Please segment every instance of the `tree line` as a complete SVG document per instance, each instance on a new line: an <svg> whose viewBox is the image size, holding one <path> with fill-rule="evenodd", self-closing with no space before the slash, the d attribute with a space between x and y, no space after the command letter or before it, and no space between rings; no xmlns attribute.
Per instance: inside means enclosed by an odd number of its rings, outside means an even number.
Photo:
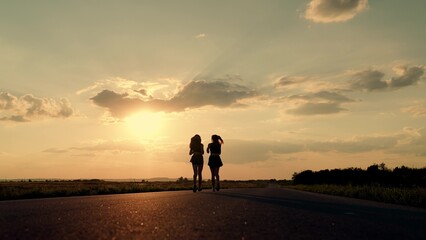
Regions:
<svg viewBox="0 0 426 240"><path fill-rule="evenodd" d="M397 187L426 187L426 168L422 168L418 169L414 168L410 168L405 166L397 167L392 170L386 167L384 163L379 164L374 164L370 166L365 170L358 168L334 169L330 170L328 169L318 171L306 170L299 173L294 173L292 179L294 184L303 184L307 185L320 184L353 185L371 185L373 184L382 186Z"/></svg>

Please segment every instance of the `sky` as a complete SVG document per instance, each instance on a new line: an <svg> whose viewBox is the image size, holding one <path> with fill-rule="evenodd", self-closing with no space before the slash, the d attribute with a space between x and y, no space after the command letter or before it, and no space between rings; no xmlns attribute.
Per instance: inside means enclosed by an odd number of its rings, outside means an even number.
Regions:
<svg viewBox="0 0 426 240"><path fill-rule="evenodd" d="M213 133L223 137L221 179L290 179L294 173L309 169L314 170L355 167L365 168L373 164L385 163L388 168L403 166L418 168L426 166L426 33L424 29L426 0L372 0L267 0L257 1L235 0L199 1L193 0L125 1L0 1L0 179L43 178L79 179L83 178L126 179L192 177L189 149L190 138L198 133L206 147ZM205 153L204 179L211 177Z"/></svg>

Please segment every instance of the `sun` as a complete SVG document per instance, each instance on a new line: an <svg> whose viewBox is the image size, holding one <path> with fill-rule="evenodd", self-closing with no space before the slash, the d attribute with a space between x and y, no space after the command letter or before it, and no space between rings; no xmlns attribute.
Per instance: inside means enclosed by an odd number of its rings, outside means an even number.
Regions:
<svg viewBox="0 0 426 240"><path fill-rule="evenodd" d="M165 124L166 122L164 113L161 113L144 111L143 112L139 112L132 115L124 119L125 125L130 135L137 138L143 140L141 139L151 140L159 138L164 134Z"/></svg>

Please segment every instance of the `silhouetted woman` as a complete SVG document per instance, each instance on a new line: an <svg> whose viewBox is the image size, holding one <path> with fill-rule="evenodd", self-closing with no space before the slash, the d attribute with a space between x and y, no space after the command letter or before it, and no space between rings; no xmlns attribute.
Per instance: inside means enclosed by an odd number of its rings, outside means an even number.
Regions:
<svg viewBox="0 0 426 240"><path fill-rule="evenodd" d="M192 155L190 162L192 163L194 175L193 176L193 181L194 185L193 188L193 192L196 192L197 190L196 184L197 180L197 175L198 177L198 191L202 191L202 173L204 161L203 157L204 151L204 147L202 143L201 142L201 137L197 134L191 138L189 155Z"/></svg>
<svg viewBox="0 0 426 240"><path fill-rule="evenodd" d="M220 157L221 151L221 146L224 142L220 136L216 135L212 135L211 140L212 140L212 142L208 144L207 151L207 153L210 153L208 164L210 167L211 172L212 176L212 187L213 191L218 191L221 189L220 188L219 168L224 165Z"/></svg>

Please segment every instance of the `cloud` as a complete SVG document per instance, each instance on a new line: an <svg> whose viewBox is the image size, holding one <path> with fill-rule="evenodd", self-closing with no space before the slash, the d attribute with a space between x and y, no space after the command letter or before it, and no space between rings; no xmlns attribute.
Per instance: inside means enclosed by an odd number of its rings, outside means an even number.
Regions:
<svg viewBox="0 0 426 240"><path fill-rule="evenodd" d="M130 140L117 140L111 141L113 140L105 141L107 140L103 140L86 146L77 147L73 147L69 149L72 150L76 150L90 152L103 152L107 151L114 152L144 152L145 150L144 146L140 143L136 141Z"/></svg>
<svg viewBox="0 0 426 240"><path fill-rule="evenodd" d="M254 96L256 94L255 91L248 88L242 85L230 83L222 81L206 82L208 81L193 81L188 84L169 101L175 106L177 110L182 109L189 108L193 108L205 106L209 105L223 107L228 107L236 104L238 100Z"/></svg>
<svg viewBox="0 0 426 240"><path fill-rule="evenodd" d="M254 141L234 139L229 139L231 140L226 140L226 156L232 156L227 158L227 162L234 163L247 163L252 162L263 161L267 160L271 154L287 154L299 152L303 152L305 149L304 145L295 143L272 141Z"/></svg>
<svg viewBox="0 0 426 240"><path fill-rule="evenodd" d="M337 92L323 91L307 94L303 95L293 95L283 98L293 103L296 107L292 109L287 110L287 113L295 115L318 115L331 114L338 113L343 111L347 111L347 109L341 107L341 104L355 101Z"/></svg>
<svg viewBox="0 0 426 240"><path fill-rule="evenodd" d="M359 136L349 139L336 139L338 140L312 142L307 144L307 148L309 151L320 152L331 152L356 153L373 151L382 150L388 150L395 146L396 146L401 135L391 135L387 136Z"/></svg>
<svg viewBox="0 0 426 240"><path fill-rule="evenodd" d="M295 92L293 91L311 92L309 93L316 92L326 91L331 92L340 92L348 89L346 84L339 83L339 79L343 78L341 73L340 75L318 76L320 75L283 75L275 77L272 77L272 87L279 92L290 91Z"/></svg>
<svg viewBox="0 0 426 240"><path fill-rule="evenodd" d="M142 144L137 141L131 140L99 140L89 143L85 143L80 146L67 148L66 149L50 148L42 151L48 153L59 154L73 152L81 152L76 155L85 155L89 154L92 155L97 153L106 152L118 153L119 152L129 152L134 153L145 152L145 148Z"/></svg>
<svg viewBox="0 0 426 240"><path fill-rule="evenodd" d="M287 113L295 115L318 115L331 114L338 113L343 111L347 111L347 109L341 108L339 104L331 102L332 103L305 103L301 105L296 108L287 110Z"/></svg>
<svg viewBox="0 0 426 240"><path fill-rule="evenodd" d="M357 72L351 75L352 78L349 82L349 90L372 91L393 90L408 86L415 85L420 81L424 73L423 67L415 66L414 67L402 66L394 69L398 76L392 78L386 81L384 78L385 74L377 70L366 70Z"/></svg>
<svg viewBox="0 0 426 240"><path fill-rule="evenodd" d="M12 115L10 116L5 116L0 118L0 121L4 121L21 122L28 122L30 121L23 116L21 115Z"/></svg>
<svg viewBox="0 0 426 240"><path fill-rule="evenodd" d="M395 70L400 73L399 76L391 78L389 82L389 87L394 88L399 88L417 84L418 81L420 80L424 73L423 67L419 67L415 66L416 67L410 67L404 66L399 68Z"/></svg>
<svg viewBox="0 0 426 240"><path fill-rule="evenodd" d="M89 92L99 89L106 89L104 88L113 89L133 89L137 88L140 89L141 87L140 83L139 83L135 81L122 78L118 77L113 77L115 78L111 78L97 81L92 85L76 92L77 95L84 94L82 93Z"/></svg>
<svg viewBox="0 0 426 240"><path fill-rule="evenodd" d="M75 113L71 106L70 102L64 98L58 101L50 98L44 98L36 97L30 94L28 94L18 97L6 92L0 92L0 120L3 121L26 122L40 119L49 118L67 118L71 117L75 115Z"/></svg>
<svg viewBox="0 0 426 240"><path fill-rule="evenodd" d="M136 92L143 96L147 96L148 94L146 89L141 89L137 90L134 90L134 92Z"/></svg>
<svg viewBox="0 0 426 240"><path fill-rule="evenodd" d="M45 150L42 152L51 153L65 153L69 151L66 149L65 149L50 148Z"/></svg>
<svg viewBox="0 0 426 240"><path fill-rule="evenodd" d="M393 68L395 75L387 78L385 73L380 70L370 69L331 76L327 76L327 82L324 78L301 76L286 76L280 77L274 81L274 86L278 94L282 94L285 90L287 92L299 90L303 94L299 94L276 98L276 102L284 102L290 104L290 109L285 110L288 114L304 116L314 115L337 114L348 110L342 106L344 104L357 101L344 95L345 92L360 91L370 92L385 91L392 91L405 87L417 85L424 75L424 66L401 66ZM421 113L422 109L419 107L408 109L404 109L405 112L411 112L417 116ZM349 80L338 83L339 79L349 77Z"/></svg>
<svg viewBox="0 0 426 240"><path fill-rule="evenodd" d="M426 156L426 148L424 147L426 143L426 129L424 128L417 129L408 127L406 127L401 131L389 134L375 135L376 134L361 136L357 136L347 139L336 139L328 141L306 141L306 150L316 152L328 152L351 153L359 153L377 151L382 151L386 153L416 156Z"/></svg>
<svg viewBox="0 0 426 240"><path fill-rule="evenodd" d="M201 33L197 35L194 37L198 39L207 37L208 36L204 33Z"/></svg>
<svg viewBox="0 0 426 240"><path fill-rule="evenodd" d="M143 108L143 105L147 105L145 101L135 98L129 98L129 95L127 93L121 94L108 90L104 90L95 96L89 99L96 105L108 109L112 116L119 118L124 117L131 113L139 108Z"/></svg>
<svg viewBox="0 0 426 240"><path fill-rule="evenodd" d="M426 147L425 149L426 141L426 129L424 128L417 129L413 128L404 128L404 133L401 138L396 145L388 150L389 152L394 153L406 155L421 156L423 157L426 156Z"/></svg>
<svg viewBox="0 0 426 240"><path fill-rule="evenodd" d="M193 78L193 81L198 81L217 82L221 82L236 83L240 83L244 82L244 80L241 75L237 74L225 74L221 75L205 74L200 73Z"/></svg>
<svg viewBox="0 0 426 240"><path fill-rule="evenodd" d="M308 3L306 11L304 15L305 18L314 22L323 23L339 22L343 22L352 19L356 15L364 10L368 7L368 0L312 0Z"/></svg>
<svg viewBox="0 0 426 240"><path fill-rule="evenodd" d="M302 76L301 76L282 76L275 81L274 86L274 87L279 88L286 88L294 86L306 81L310 78Z"/></svg>
<svg viewBox="0 0 426 240"><path fill-rule="evenodd" d="M353 80L350 81L350 88L354 90L371 91L383 90L387 88L388 87L387 82L382 79L385 75L385 74L376 70L366 70L364 71L358 72L354 74L353 75Z"/></svg>
<svg viewBox="0 0 426 240"><path fill-rule="evenodd" d="M11 109L17 105L18 99L18 98L9 93L5 92L0 92L0 110L7 110Z"/></svg>
<svg viewBox="0 0 426 240"><path fill-rule="evenodd" d="M142 99L132 97L127 93L118 93L108 90L104 90L93 97L91 99L95 105L105 108L110 112L113 117L122 118L136 111L141 110L176 112L207 106L228 107L237 106L239 100L254 96L256 92L242 85L219 81L210 82L204 81L191 81L181 89L172 97L168 99L157 99L153 98L144 100Z"/></svg>
<svg viewBox="0 0 426 240"><path fill-rule="evenodd" d="M181 85L180 81L172 78L163 78L155 79L155 81L136 81L122 78L118 77L114 77L96 81L91 85L76 92L77 95L82 95L82 94L90 96L98 93L106 89L121 94L125 93L129 95L129 97L143 99L150 99L154 97L159 98L166 98L172 96L177 90Z"/></svg>
<svg viewBox="0 0 426 240"><path fill-rule="evenodd" d="M380 134L360 135L347 138L334 139L318 141L306 139L302 141L298 140L287 139L285 142L277 141L229 139L224 143L226 148L223 152L223 158L226 158L226 162L240 164L264 161L275 159L283 159L282 157L276 158L273 156L282 155L289 155L301 153L314 152L325 153L330 152L346 154L354 154L380 151L385 153L418 156L426 156L426 129L422 128L418 129L406 127L402 131L386 134Z"/></svg>
<svg viewBox="0 0 426 240"><path fill-rule="evenodd" d="M402 112L409 113L413 115L411 116L417 117L426 116L426 103L422 103L418 104L401 109Z"/></svg>
<svg viewBox="0 0 426 240"><path fill-rule="evenodd" d="M347 102L351 102L355 101L345 96L340 93L336 92L324 91L319 91L321 92L317 92L304 95L294 95L287 97L290 99L298 99L310 101L321 101L325 100L327 101L341 103Z"/></svg>

